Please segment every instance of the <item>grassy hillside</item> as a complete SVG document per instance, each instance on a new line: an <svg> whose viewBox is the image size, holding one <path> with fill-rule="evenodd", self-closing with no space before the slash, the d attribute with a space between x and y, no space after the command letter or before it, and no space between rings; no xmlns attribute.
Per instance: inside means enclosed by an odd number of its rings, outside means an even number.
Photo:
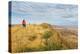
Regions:
<svg viewBox="0 0 80 54"><path fill-rule="evenodd" d="M29 24L25 27L22 27L22 25L15 25L11 27L11 40L12 44L11 42L12 49L11 47L12 52L23 52L38 51L42 51L53 50L68 49L76 49L77 47L77 41L78 43L77 38L77 32L72 30L59 29L55 29L54 26L51 25L46 23L42 23L44 24L38 24L40 25L34 24Z"/></svg>

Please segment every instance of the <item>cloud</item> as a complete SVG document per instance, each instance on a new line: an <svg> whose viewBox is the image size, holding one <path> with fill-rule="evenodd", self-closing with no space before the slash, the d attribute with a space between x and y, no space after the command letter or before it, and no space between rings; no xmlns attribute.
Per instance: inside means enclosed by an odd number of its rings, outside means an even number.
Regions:
<svg viewBox="0 0 80 54"><path fill-rule="evenodd" d="M16 22L13 20L17 20L17 16L19 18L21 18L21 20L24 18L30 22L35 23L35 22L39 23L37 22L41 23L39 22L46 22L50 23L54 24L53 23L62 25L61 24L69 25L67 24L74 25L74 21L75 22L77 22L77 19L76 21L78 14L78 10L76 9L78 9L77 5L72 5L58 4L47 3L43 3L29 2L25 2L13 1L12 4L12 15L13 21L12 19L13 23L15 22L16 23L20 23L18 22L20 21ZM68 23L66 22L69 21ZM78 23L75 23L75 25L76 24Z"/></svg>

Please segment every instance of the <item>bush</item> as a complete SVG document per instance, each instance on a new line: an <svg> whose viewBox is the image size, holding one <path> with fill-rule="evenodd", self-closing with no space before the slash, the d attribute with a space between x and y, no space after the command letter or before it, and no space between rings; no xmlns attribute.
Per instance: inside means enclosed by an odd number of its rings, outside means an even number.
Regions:
<svg viewBox="0 0 80 54"><path fill-rule="evenodd" d="M34 36L30 36L29 39L31 41L35 40L37 37L38 36L32 35Z"/></svg>
<svg viewBox="0 0 80 54"><path fill-rule="evenodd" d="M45 29L48 28L52 28L52 26L50 24L44 23L39 26L41 26Z"/></svg>
<svg viewBox="0 0 80 54"><path fill-rule="evenodd" d="M44 40L45 39L48 39L50 36L51 38L52 32L53 31L45 31L43 35Z"/></svg>
<svg viewBox="0 0 80 54"><path fill-rule="evenodd" d="M46 47L45 45L44 50L48 50L49 47L48 40L53 34L52 31L45 31L42 38L45 39L44 45L45 43Z"/></svg>

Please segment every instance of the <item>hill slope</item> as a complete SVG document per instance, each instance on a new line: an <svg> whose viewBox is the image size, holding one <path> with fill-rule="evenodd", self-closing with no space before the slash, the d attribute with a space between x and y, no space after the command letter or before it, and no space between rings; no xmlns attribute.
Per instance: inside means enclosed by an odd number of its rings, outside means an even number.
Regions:
<svg viewBox="0 0 80 54"><path fill-rule="evenodd" d="M53 50L68 49L76 49L77 47L77 41L78 43L77 38L77 32L76 32L72 30L59 29L55 29L54 26L51 25L46 23L42 23L44 24L35 25L37 24L29 24L25 27L22 27L22 25L15 25L11 27L11 45L12 49L11 47L12 52L25 52L36 51L40 51Z"/></svg>

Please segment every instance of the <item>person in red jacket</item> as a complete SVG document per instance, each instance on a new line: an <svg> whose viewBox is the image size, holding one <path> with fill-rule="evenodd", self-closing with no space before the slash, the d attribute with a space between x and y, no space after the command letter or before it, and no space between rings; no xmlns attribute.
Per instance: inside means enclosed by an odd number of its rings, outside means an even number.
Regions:
<svg viewBox="0 0 80 54"><path fill-rule="evenodd" d="M26 27L26 21L24 19L22 22L23 27Z"/></svg>

